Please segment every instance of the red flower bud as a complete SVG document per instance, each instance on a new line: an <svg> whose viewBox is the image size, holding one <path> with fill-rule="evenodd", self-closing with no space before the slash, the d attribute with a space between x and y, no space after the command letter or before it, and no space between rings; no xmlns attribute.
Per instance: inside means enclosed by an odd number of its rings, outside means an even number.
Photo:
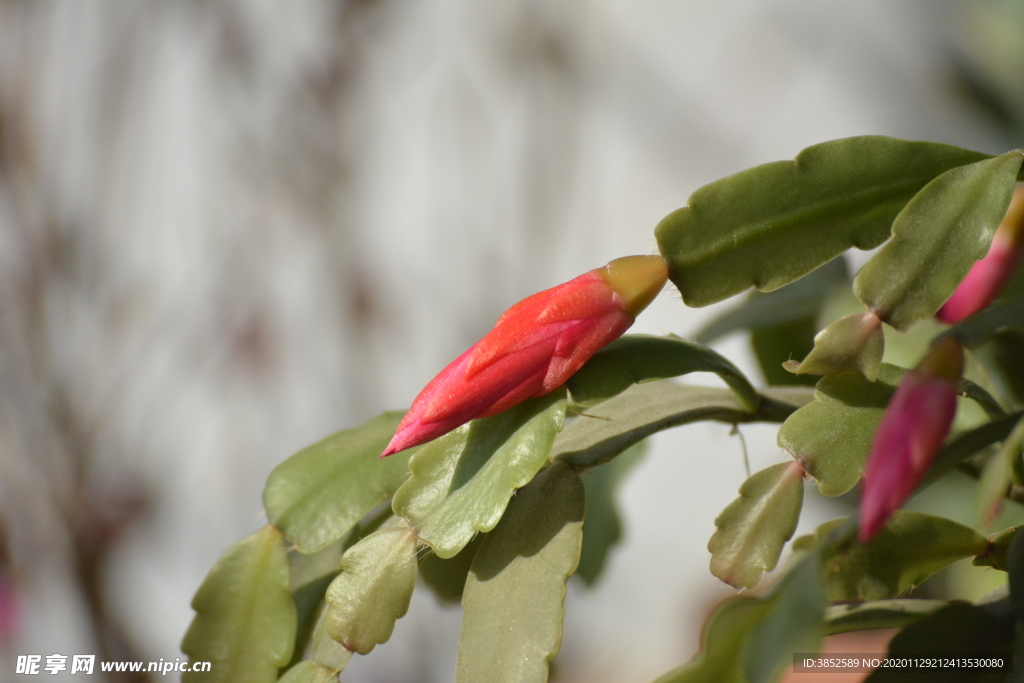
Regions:
<svg viewBox="0 0 1024 683"><path fill-rule="evenodd" d="M956 410L957 385L963 369L963 349L954 338L947 338L935 345L917 367L905 376L889 403L874 438L865 469L860 510L860 541L865 544L881 529L891 514L909 498L926 473L949 432Z"/></svg>
<svg viewBox="0 0 1024 683"><path fill-rule="evenodd" d="M1006 216L995 233L990 249L985 257L976 262L950 298L936 314L937 319L950 324L955 324L973 315L987 306L997 297L1024 257L1024 190L1017 190Z"/></svg>
<svg viewBox="0 0 1024 683"><path fill-rule="evenodd" d="M484 337L439 373L417 396L381 457L433 440L471 420L494 415L532 397L545 395L560 386L602 347L619 337L634 322L635 316L653 300L667 280L667 265L660 256L632 256L614 260L604 267L590 271L570 281L526 298L508 309Z"/></svg>

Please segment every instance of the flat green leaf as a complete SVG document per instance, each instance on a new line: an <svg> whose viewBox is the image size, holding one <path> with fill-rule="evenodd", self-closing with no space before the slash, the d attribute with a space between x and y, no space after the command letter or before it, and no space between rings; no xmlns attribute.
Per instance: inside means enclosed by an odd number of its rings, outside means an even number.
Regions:
<svg viewBox="0 0 1024 683"><path fill-rule="evenodd" d="M308 554L301 553L293 546L288 549L289 571L291 590L293 594L307 584L323 577L331 573L336 573L340 565L340 558L346 548L344 544L348 537L316 552Z"/></svg>
<svg viewBox="0 0 1024 683"><path fill-rule="evenodd" d="M970 399L983 409L988 416L993 419L1004 417L1006 413L995 398L984 388L978 384L966 378L962 378L958 381L957 390L957 396ZM891 384L898 384L909 370L905 368L889 364L882 364Z"/></svg>
<svg viewBox="0 0 1024 683"><path fill-rule="evenodd" d="M933 315L951 295L975 262L987 253L992 237L1008 208L1022 159L1022 152L1014 151L994 158L951 169L927 184L906 206L892 224L892 238L860 271L854 281L854 294L883 320L899 330L905 330L919 320Z"/></svg>
<svg viewBox="0 0 1024 683"><path fill-rule="evenodd" d="M324 598L328 587L339 571L335 570L292 590L292 597L297 609L297 624L295 646L291 663L296 664L302 659L314 630L317 621L317 617L324 603Z"/></svg>
<svg viewBox="0 0 1024 683"><path fill-rule="evenodd" d="M264 503L271 523L281 529L303 553L312 553L343 537L365 514L392 495L408 475L408 462L412 449L381 459L380 455L393 435L404 412L387 412L355 428L342 431L300 451L280 464L270 475L264 494Z"/></svg>
<svg viewBox="0 0 1024 683"><path fill-rule="evenodd" d="M970 380L961 378L958 383L957 395L962 397L971 399L976 403L985 411L989 418L993 419L1005 416L1007 414L993 396L981 386Z"/></svg>
<svg viewBox="0 0 1024 683"><path fill-rule="evenodd" d="M182 651L193 661L208 661L212 663L210 672L191 672L183 674L182 681L203 683L276 682L278 670L289 662L294 644L296 625L296 608L288 592L289 578L284 538L278 530L269 525L233 545L216 563L193 598L192 606L196 614L182 642Z"/></svg>
<svg viewBox="0 0 1024 683"><path fill-rule="evenodd" d="M866 545L852 544L827 558L824 565L826 591L831 602L840 602L890 599L919 584L936 571L957 560L986 553L988 540L970 528L947 519L922 513L901 510L894 513L884 528ZM823 524L816 530L815 539L820 542L832 531L847 521L842 519Z"/></svg>
<svg viewBox="0 0 1024 683"><path fill-rule="evenodd" d="M875 432L887 404L904 373L901 369L883 363L877 382L870 382L860 374L848 373L821 378L815 389L815 400L796 411L784 422L777 436L778 445L788 451L817 482L820 492L827 496L838 496L852 489L862 477L865 461Z"/></svg>
<svg viewBox="0 0 1024 683"><path fill-rule="evenodd" d="M1010 488L1015 464L1019 464L1024 447L1024 420L1019 420L1013 430L1004 441L997 452L986 462L979 483L977 495L977 512L982 525L986 527L995 521Z"/></svg>
<svg viewBox="0 0 1024 683"><path fill-rule="evenodd" d="M531 399L490 418L475 420L424 446L408 463L413 475L394 495L393 506L395 513L407 519L420 538L431 546L439 558L453 558L479 531L488 532L496 526L515 490L527 484L546 462L556 435L564 424L566 405L565 391L560 390L539 398Z"/></svg>
<svg viewBox="0 0 1024 683"><path fill-rule="evenodd" d="M575 575L590 587L595 584L605 565L611 549L621 539L622 529L615 499L618 490L625 477L639 462L646 452L643 441L604 465L589 470L583 476L586 492L586 510L582 548L579 565Z"/></svg>
<svg viewBox="0 0 1024 683"><path fill-rule="evenodd" d="M328 588L326 596L328 607L324 618L328 635L348 649L366 655L378 644L386 642L390 638L396 621L407 612L417 575L417 538L404 519L394 518L353 546L343 555L341 571Z"/></svg>
<svg viewBox="0 0 1024 683"><path fill-rule="evenodd" d="M815 319L829 297L836 289L849 285L849 272L845 259L837 258L829 262L800 279L770 293L751 292L740 306L713 320L693 336L698 343L706 345L721 337L738 330L755 331L809 318Z"/></svg>
<svg viewBox="0 0 1024 683"><path fill-rule="evenodd" d="M831 635L866 630L903 628L931 614L947 605L947 601L920 599L894 599L852 604L841 604L827 608L825 614L825 635Z"/></svg>
<svg viewBox="0 0 1024 683"><path fill-rule="evenodd" d="M310 640L310 659L331 670L337 672L343 670L352 658L353 652L345 647L330 636L328 628L332 622L329 607L325 604L321 610Z"/></svg>
<svg viewBox="0 0 1024 683"><path fill-rule="evenodd" d="M847 372L858 372L873 382L878 378L885 345L881 323L871 312L851 315L837 320L815 335L813 349L800 363L793 361L786 364L796 374L831 375Z"/></svg>
<svg viewBox="0 0 1024 683"><path fill-rule="evenodd" d="M1024 407L1024 327L1018 327L998 330L989 336L984 344L974 350L975 357L979 359L985 367L995 388L1008 402L1020 407Z"/></svg>
<svg viewBox="0 0 1024 683"><path fill-rule="evenodd" d="M994 615L984 607L955 602L915 622L896 635L889 644L889 655L897 658L909 655L933 655L940 654L944 657L955 657L959 655L1003 655L1008 665L1012 662L1014 621ZM1005 681L1009 667L1000 671L991 669L937 668L920 669L878 668L865 680L869 683L904 683L908 681L927 683L973 683Z"/></svg>
<svg viewBox="0 0 1024 683"><path fill-rule="evenodd" d="M337 683L338 679L338 672L310 660L306 660L299 663L289 669L283 677L279 679L280 683Z"/></svg>
<svg viewBox="0 0 1024 683"><path fill-rule="evenodd" d="M542 683L547 680L549 663L560 647L566 582L577 566L582 543L585 496L584 486L578 474L565 464L556 462L516 495L499 525L487 536L473 562L463 596L464 612L456 670L456 683Z"/></svg>
<svg viewBox="0 0 1024 683"><path fill-rule="evenodd" d="M777 388L763 391L761 405L756 413L749 412L740 404L734 393L729 390L683 385L667 379L633 386L622 393L573 420L557 438L552 449L552 456L567 461L578 469L590 468L608 461L653 433L676 426L704 420L713 420L732 424L757 421L780 422L810 397L810 392L798 387Z"/></svg>
<svg viewBox="0 0 1024 683"><path fill-rule="evenodd" d="M826 605L818 571L818 556L812 553L792 569L762 598L741 596L730 599L713 612L706 624L702 639L703 649L692 661L658 678L655 683L750 683L773 680L784 665L792 662L793 652L813 652L817 650L822 631L821 621Z"/></svg>
<svg viewBox="0 0 1024 683"><path fill-rule="evenodd" d="M817 554L812 554L798 563L774 586L767 597L774 602L772 610L751 632L745 649L743 661L747 680L751 683L770 683L778 678L784 669L793 662L792 654L798 652L818 652L823 636L822 620L827 604Z"/></svg>
<svg viewBox="0 0 1024 683"><path fill-rule="evenodd" d="M935 340L948 336L954 336L969 348L973 348L985 341L988 337L1002 329L1015 326L1020 326L1024 318L1024 296L1001 301L983 310L950 328Z"/></svg>
<svg viewBox="0 0 1024 683"><path fill-rule="evenodd" d="M937 143L913 142L878 136L864 136L826 142L803 150L793 161L780 161L752 168L700 188L690 198L687 206L667 216L655 229L659 249L669 263L671 280L677 285L687 306L703 306L720 301L753 286L768 292L804 276L851 247L870 250L888 239L893 219L922 187L946 170L985 159L987 155Z"/></svg>
<svg viewBox="0 0 1024 683"><path fill-rule="evenodd" d="M432 553L427 554L420 563L419 570L420 576L442 604L457 604L461 601L466 580L473 560L487 534L477 534L477 536L456 555L451 558L443 559Z"/></svg>
<svg viewBox="0 0 1024 683"><path fill-rule="evenodd" d="M792 414L780 428L777 438L778 445L788 451L818 483L819 491L825 496L837 496L848 492L860 481L871 444L888 402L906 373L906 369L883 363L877 381L870 382L860 374L848 373L823 377L815 387L815 399ZM952 441L937 455L926 481L930 482L951 469L963 458L991 443L988 432L1001 434L996 440L1003 438L1009 430L999 431L1005 418L1000 418ZM958 395L974 400L991 415L1003 412L995 400L981 387L967 380L960 380ZM962 452L965 447L973 448L968 452Z"/></svg>
<svg viewBox="0 0 1024 683"><path fill-rule="evenodd" d="M762 574L775 568L784 545L792 536L796 528L803 500L803 470L798 462L789 461L766 468L747 479L739 490L740 497L731 503L715 520L717 529L707 545L712 554L711 573L723 581L737 588L752 588L756 586Z"/></svg>
<svg viewBox="0 0 1024 683"><path fill-rule="evenodd" d="M323 605L327 588L340 571L342 554L360 540L376 530L392 516L390 505L381 505L356 525L343 540L336 541L329 546L311 554L302 554L292 547L288 554L292 597L297 607L297 625L295 647L291 664L296 664L304 657Z"/></svg>
<svg viewBox="0 0 1024 683"><path fill-rule="evenodd" d="M1018 412L991 421L964 433L947 443L935 457L927 474L918 489L923 489L955 468L966 459L985 448L1005 439L1012 431L1020 419L1024 416L1024 412Z"/></svg>
<svg viewBox="0 0 1024 683"><path fill-rule="evenodd" d="M750 412L756 411L761 400L747 378L727 359L711 349L675 336L627 335L611 343L596 353L567 383L574 404L585 407L593 406L621 393L632 385L697 372L711 372L717 374L736 394L741 404Z"/></svg>
<svg viewBox="0 0 1024 683"><path fill-rule="evenodd" d="M986 460L980 476L977 491L975 496L976 510L976 524L981 531L987 531L995 521L1002 509L1002 504L1006 497L1011 483L1011 463L998 453Z"/></svg>

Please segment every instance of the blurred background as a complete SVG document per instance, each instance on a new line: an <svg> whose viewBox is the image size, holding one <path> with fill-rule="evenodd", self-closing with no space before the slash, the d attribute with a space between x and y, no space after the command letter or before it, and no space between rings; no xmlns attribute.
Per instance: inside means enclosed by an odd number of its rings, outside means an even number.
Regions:
<svg viewBox="0 0 1024 683"><path fill-rule="evenodd" d="M702 184L759 163L792 157L806 145L850 135L885 134L999 152L1024 143L1024 5L1011 0L813 0L477 2L466 0L3 2L0 9L0 680L12 679L16 654L97 653L99 659L173 660L192 614L188 600L225 548L262 524L261 490L271 468L299 448L387 409L403 408L435 373L485 332L510 303L623 255L654 251L653 227ZM706 546L715 518L745 479L741 444L726 425L704 424L660 435L620 493L626 535L594 589L570 583L564 644L552 679L560 682L646 682L693 656L707 610L733 592L709 574ZM460 615L420 590L389 644L353 661L341 678L352 683L452 681ZM667 289L633 331L690 335L731 303L693 311ZM743 426L754 470L784 459L771 426ZM715 344L746 371L761 376L743 334ZM835 514L829 504L809 497L799 534Z"/></svg>

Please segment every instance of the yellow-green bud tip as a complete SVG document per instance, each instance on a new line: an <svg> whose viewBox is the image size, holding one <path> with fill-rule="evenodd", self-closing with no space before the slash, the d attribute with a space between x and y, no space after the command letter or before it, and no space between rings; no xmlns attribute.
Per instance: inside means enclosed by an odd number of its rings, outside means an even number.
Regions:
<svg viewBox="0 0 1024 683"><path fill-rule="evenodd" d="M661 256L629 256L613 260L604 267L597 270L604 278L612 289L621 297L623 308L634 318L651 303L664 286L668 277L667 264Z"/></svg>

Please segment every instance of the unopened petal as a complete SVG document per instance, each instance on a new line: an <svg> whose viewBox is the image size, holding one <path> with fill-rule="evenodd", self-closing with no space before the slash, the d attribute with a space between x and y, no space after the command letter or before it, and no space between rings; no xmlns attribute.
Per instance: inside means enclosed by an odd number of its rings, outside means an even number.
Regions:
<svg viewBox="0 0 1024 683"><path fill-rule="evenodd" d="M974 265L948 301L939 310L936 317L946 323L955 324L977 313L995 300L1020 264L1024 250L1024 241L1013 242L1007 235L997 232L988 254Z"/></svg>
<svg viewBox="0 0 1024 683"><path fill-rule="evenodd" d="M890 402L875 434L865 469L860 510L860 542L865 543L873 537L889 518L912 494L927 472L950 430L956 410L957 382L963 367L963 349L955 339L948 338L933 347L919 365L904 378Z"/></svg>
<svg viewBox="0 0 1024 683"><path fill-rule="evenodd" d="M512 407L525 399L546 394L561 385L601 348L617 338L634 322L634 314L647 305L664 285L667 278L667 269L661 257L628 257L584 274L566 283L533 295L509 308L483 338L438 374L420 393L403 419L382 457L432 440L471 420L490 416Z"/></svg>
<svg viewBox="0 0 1024 683"><path fill-rule="evenodd" d="M1024 258L1024 188L1018 186L1006 215L996 231L987 254L974 265L949 299L936 314L937 319L950 324L955 324L977 313L995 300Z"/></svg>

